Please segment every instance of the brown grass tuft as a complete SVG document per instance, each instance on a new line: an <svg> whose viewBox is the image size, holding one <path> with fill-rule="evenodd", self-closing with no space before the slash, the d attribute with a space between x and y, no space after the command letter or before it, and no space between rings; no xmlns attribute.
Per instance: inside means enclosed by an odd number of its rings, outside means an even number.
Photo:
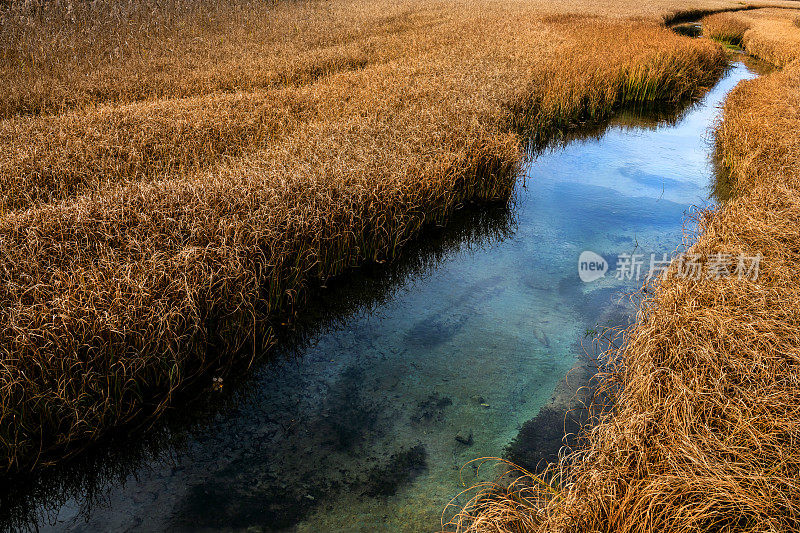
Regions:
<svg viewBox="0 0 800 533"><path fill-rule="evenodd" d="M749 24L740 18L734 13L718 13L703 18L702 22L703 30L703 34L709 38L733 45L740 45L744 37L745 33L749 28Z"/></svg>
<svg viewBox="0 0 800 533"><path fill-rule="evenodd" d="M501 458L479 458L471 461L462 467L461 472L468 466L477 464L476 475L487 465L498 467L506 473L496 481L488 481L479 483L470 487L454 498L444 510L442 519L443 533L450 533L454 531L481 531L501 533L524 533L536 530L541 518L540 514L530 512L541 504L543 494L547 494L549 498L558 497L558 491L544 478L546 474L538 475L521 468ZM457 505L453 503L465 494L472 494L466 505ZM455 506L457 513L445 523L445 516Z"/></svg>

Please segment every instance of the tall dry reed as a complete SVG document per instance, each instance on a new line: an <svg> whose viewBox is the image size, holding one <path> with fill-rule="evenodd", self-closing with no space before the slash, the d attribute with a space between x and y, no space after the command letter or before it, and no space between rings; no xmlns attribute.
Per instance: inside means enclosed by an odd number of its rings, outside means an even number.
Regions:
<svg viewBox="0 0 800 533"><path fill-rule="evenodd" d="M704 35L710 38L726 43L739 46L744 38L745 33L750 27L746 20L742 20L736 13L718 13L703 18L702 25Z"/></svg>

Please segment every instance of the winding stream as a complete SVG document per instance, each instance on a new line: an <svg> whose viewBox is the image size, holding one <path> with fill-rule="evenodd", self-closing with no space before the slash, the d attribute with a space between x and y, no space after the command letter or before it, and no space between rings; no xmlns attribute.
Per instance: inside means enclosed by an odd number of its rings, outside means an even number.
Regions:
<svg viewBox="0 0 800 533"><path fill-rule="evenodd" d="M538 155L527 168L513 205L460 215L445 229L435 231L396 265L364 271L323 291L319 314L338 317L312 329L276 362L261 366L240 383L224 384L224 393L209 392L210 414L194 424L187 437L171 439L117 471L100 472L91 484L33 508L42 531L276 531L329 532L435 531L447 502L460 491L459 468L475 457L499 456L545 405L564 405L580 383L563 386L568 371L591 365L591 337L602 328L627 324L633 308L624 295L637 289L647 271L650 254L672 254L680 244L687 213L711 204L714 176L709 133L724 97L739 81L755 77L754 71L738 61L704 98L675 113L622 113L606 127ZM583 283L577 275L578 256L588 249L606 258L610 271L598 281ZM617 260L625 253L645 254L641 280L617 280L614 275ZM525 450L519 439L512 453L519 457L546 457L561 445L540 425L533 446L553 448ZM475 482L473 471L466 469L465 482Z"/></svg>

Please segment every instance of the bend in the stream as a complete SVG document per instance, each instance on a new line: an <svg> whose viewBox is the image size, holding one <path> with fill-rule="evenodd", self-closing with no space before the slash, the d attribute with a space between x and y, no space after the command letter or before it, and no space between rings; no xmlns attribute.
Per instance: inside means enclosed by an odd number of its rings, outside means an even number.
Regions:
<svg viewBox="0 0 800 533"><path fill-rule="evenodd" d="M563 405L575 391L562 383L569 370L582 363L585 345L599 328L627 323L633 307L621 297L639 285L607 277L587 284L577 278L576 265L579 252L592 249L613 264L624 252L671 253L681 244L684 218L692 206L713 206L710 132L720 103L735 84L756 75L738 62L702 100L685 103L681 109L624 111L602 126L579 125L531 162L512 205L467 209L457 214L445 228L431 229L393 264L362 269L317 290L317 305L286 335L278 358L226 382L222 392L211 392L134 442L125 438L46 476L15 482L2 499L5 524L66 531L244 529L309 531L424 530L436 528L441 509L460 488L459 467L479 455L500 455L510 442L515 457L534 462L546 459L558 442L556 418L548 409Z"/></svg>

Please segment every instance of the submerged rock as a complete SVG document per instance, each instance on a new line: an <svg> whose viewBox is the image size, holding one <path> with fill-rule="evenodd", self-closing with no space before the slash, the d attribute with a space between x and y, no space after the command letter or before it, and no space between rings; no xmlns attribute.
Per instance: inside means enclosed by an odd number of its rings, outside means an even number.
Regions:
<svg viewBox="0 0 800 533"><path fill-rule="evenodd" d="M472 446L474 442L473 436L473 432L469 431L466 437L464 433L460 432L454 437L457 442L466 446Z"/></svg>

